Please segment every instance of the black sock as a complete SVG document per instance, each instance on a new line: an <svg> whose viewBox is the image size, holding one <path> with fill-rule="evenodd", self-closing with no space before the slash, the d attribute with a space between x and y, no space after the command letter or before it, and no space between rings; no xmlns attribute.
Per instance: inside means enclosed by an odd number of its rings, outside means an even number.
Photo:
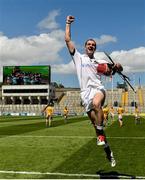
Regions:
<svg viewBox="0 0 145 180"><path fill-rule="evenodd" d="M97 126L96 128L96 132L97 136L102 135L106 136L105 135L104 130L103 131L103 126Z"/></svg>
<svg viewBox="0 0 145 180"><path fill-rule="evenodd" d="M104 146L104 150L106 154L108 159L110 160L111 156L110 157L111 153L111 150L107 142L106 143Z"/></svg>

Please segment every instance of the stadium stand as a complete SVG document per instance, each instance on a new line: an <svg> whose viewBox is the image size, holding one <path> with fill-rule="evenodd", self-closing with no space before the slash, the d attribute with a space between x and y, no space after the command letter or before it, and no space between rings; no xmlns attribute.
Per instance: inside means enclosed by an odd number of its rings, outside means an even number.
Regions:
<svg viewBox="0 0 145 180"><path fill-rule="evenodd" d="M80 91L80 89L74 88L75 89L71 88L65 88L67 89L63 89L63 98L62 96L61 101L58 101L60 102L54 105L54 110L58 109L56 110L60 112L59 113L63 114L63 110L66 105L69 109L69 115L80 115L84 113L84 109L81 104ZM57 95L57 92L56 93Z"/></svg>
<svg viewBox="0 0 145 180"><path fill-rule="evenodd" d="M138 93L139 105L142 106L144 105L143 96L143 89L139 88L138 91Z"/></svg>
<svg viewBox="0 0 145 180"><path fill-rule="evenodd" d="M25 115L39 115L43 114L41 112L44 107L49 102L50 98L53 98L51 96L46 94L42 96L40 96L40 94L34 96L34 94L26 96L26 94L25 93L20 96L13 96L13 94L12 93L10 97L10 94L3 96L2 89L1 87L0 92L0 115L20 115L24 116ZM124 108L126 113L133 113L135 104L137 104L141 113L145 112L145 87L136 87L136 94L130 89L127 91L123 89L118 89L118 88L111 90L107 90L107 94L105 103L109 106L113 106L116 108L121 104ZM78 88L56 88L55 91L55 98L53 95L54 101L54 114L57 115L62 115L64 107L67 106L69 109L69 114L72 115L80 115L85 114L84 109L82 106L81 102L80 93L80 89Z"/></svg>

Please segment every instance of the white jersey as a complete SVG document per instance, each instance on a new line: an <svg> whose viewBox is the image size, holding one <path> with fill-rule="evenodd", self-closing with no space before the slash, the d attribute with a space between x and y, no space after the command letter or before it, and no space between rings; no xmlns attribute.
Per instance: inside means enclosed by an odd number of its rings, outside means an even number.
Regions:
<svg viewBox="0 0 145 180"><path fill-rule="evenodd" d="M87 54L80 54L75 48L75 52L74 55L72 55L73 60L76 67L78 78L81 90L81 95L82 103L84 106L87 113L89 111L94 108L93 107L92 101L96 93L102 91L105 97L105 92L104 87L102 84L101 80L101 76L97 73L97 70L98 64L105 63L107 63L107 61L103 60L90 59Z"/></svg>
<svg viewBox="0 0 145 180"><path fill-rule="evenodd" d="M81 90L81 91L85 91L86 89L91 88L104 89L104 85L103 87L101 80L101 76L97 73L97 69L98 63L107 63L107 61L103 60L90 59L87 54L80 54L75 48L75 52L73 56L72 56L74 63L76 67L78 78Z"/></svg>

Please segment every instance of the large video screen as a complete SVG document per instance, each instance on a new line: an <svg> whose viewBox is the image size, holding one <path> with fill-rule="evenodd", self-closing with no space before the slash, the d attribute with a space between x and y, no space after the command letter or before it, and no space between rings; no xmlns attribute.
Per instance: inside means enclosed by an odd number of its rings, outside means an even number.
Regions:
<svg viewBox="0 0 145 180"><path fill-rule="evenodd" d="M51 76L51 68L50 66L42 65L40 66L3 66L3 84L6 85L37 85L46 84L50 84Z"/></svg>

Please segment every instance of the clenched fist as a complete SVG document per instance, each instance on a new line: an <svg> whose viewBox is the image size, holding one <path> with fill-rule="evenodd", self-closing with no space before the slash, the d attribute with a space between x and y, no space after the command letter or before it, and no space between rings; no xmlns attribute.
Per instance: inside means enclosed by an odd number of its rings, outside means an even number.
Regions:
<svg viewBox="0 0 145 180"><path fill-rule="evenodd" d="M68 15L66 21L69 25L70 24L75 21L73 20L75 19L74 16L69 15L69 17Z"/></svg>

